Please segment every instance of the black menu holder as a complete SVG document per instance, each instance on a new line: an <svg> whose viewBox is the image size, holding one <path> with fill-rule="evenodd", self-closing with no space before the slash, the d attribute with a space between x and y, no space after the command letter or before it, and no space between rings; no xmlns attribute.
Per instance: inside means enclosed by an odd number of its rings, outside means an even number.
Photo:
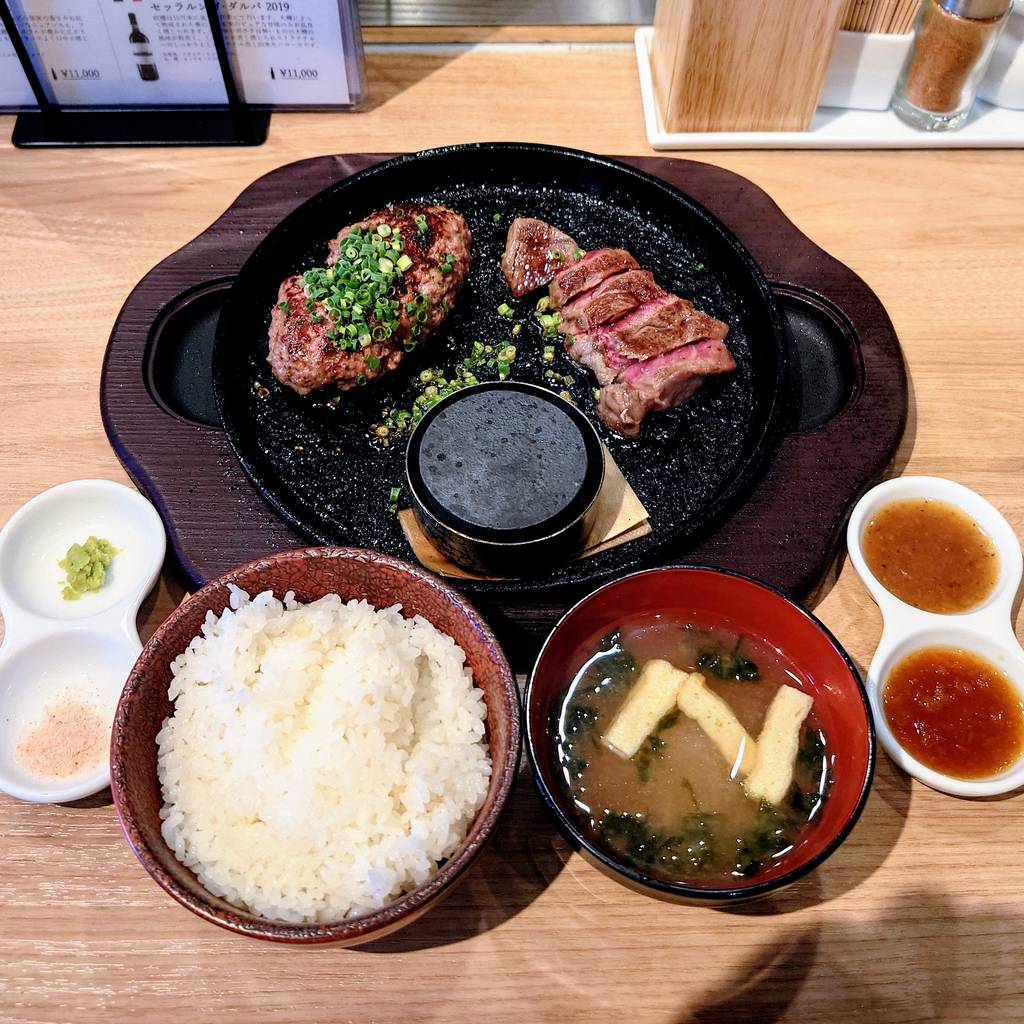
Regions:
<svg viewBox="0 0 1024 1024"><path fill-rule="evenodd" d="M12 136L13 145L20 148L53 147L246 146L259 145L266 141L270 111L251 108L240 99L228 57L225 40L214 0L205 0L205 7L225 88L227 105L108 109L68 108L51 101L43 87L26 45L20 34L7 0L0 0L0 17L24 70L39 107L39 111L28 111L18 114Z"/></svg>

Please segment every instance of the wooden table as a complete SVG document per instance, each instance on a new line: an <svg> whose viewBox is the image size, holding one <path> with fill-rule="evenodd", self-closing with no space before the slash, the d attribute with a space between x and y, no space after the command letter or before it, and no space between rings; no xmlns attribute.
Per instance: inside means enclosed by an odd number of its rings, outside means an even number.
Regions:
<svg viewBox="0 0 1024 1024"><path fill-rule="evenodd" d="M591 869L559 839L524 776L496 840L449 902L406 931L364 949L289 949L236 938L181 910L149 880L124 843L107 793L76 806L35 806L0 797L0 1021L50 1021L396 1021L875 1022L1024 1020L1024 975L1018 950L1024 917L1021 797L983 802L957 801L910 782L883 755L863 819L840 851L818 871L777 897L737 912L677 908L632 895ZM125 479L104 437L96 398L100 364L109 329L128 290L153 264L204 228L251 179L284 162L321 153L410 149L471 140L512 139L564 144L612 154L647 154L633 56L622 47L601 50L374 54L369 59L371 108L355 116L275 115L268 144L252 150L0 152L0 276L5 294L0 309L0 522L44 487L79 476ZM951 476L989 496L1024 533L1024 464L1018 387L1024 368L1024 205L1017 152L757 152L701 155L755 180L814 239L860 273L882 297L902 338L913 379L913 408L899 468ZM848 566L817 610L863 667L879 638L880 616ZM169 576L144 610L147 635L177 599L181 587Z"/></svg>

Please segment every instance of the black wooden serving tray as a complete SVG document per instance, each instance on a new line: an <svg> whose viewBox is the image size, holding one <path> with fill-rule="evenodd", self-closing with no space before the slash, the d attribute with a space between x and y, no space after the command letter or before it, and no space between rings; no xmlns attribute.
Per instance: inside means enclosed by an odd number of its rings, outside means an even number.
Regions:
<svg viewBox="0 0 1024 1024"><path fill-rule="evenodd" d="M707 164L663 158L624 158L624 162L665 180L705 206L739 237L769 278L785 318L790 346L788 392L790 427L759 484L729 517L684 550L661 550L659 563L695 562L716 564L757 577L794 596L807 599L828 574L850 506L886 470L900 441L907 417L906 374L896 334L880 301L857 275L812 243L785 216L768 195L743 177ZM247 560L309 543L277 517L247 479L220 427L211 381L210 360L218 314L234 276L259 242L283 217L318 191L388 156L363 154L314 158L283 166L251 184L211 227L151 271L129 295L114 326L104 360L100 400L107 435L129 474L158 507L182 570L197 585ZM534 649L560 612L587 588L576 587L552 595L494 594L472 596L520 660Z"/></svg>

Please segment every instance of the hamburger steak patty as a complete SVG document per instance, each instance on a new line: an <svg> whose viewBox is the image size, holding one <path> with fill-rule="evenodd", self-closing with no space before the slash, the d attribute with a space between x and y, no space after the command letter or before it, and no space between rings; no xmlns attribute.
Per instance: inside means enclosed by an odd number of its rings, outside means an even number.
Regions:
<svg viewBox="0 0 1024 1024"><path fill-rule="evenodd" d="M380 246L399 239L402 249L390 249L384 257L396 266L381 284L368 283L378 291L374 294L398 309L391 317L375 315L372 301L363 314L370 336L345 334L346 319L332 318L323 298L311 299L306 285L307 274L292 275L282 283L270 320L268 361L277 379L302 395L333 383L342 391L365 383L395 369L407 353L439 326L449 313L469 269L471 236L463 216L449 208L435 205L395 204L339 231L329 243L328 267L338 274L352 269L345 250L364 249L367 235ZM412 262L402 271L398 264L402 256ZM355 227L363 230L361 238L349 239ZM376 234L384 224L386 235Z"/></svg>

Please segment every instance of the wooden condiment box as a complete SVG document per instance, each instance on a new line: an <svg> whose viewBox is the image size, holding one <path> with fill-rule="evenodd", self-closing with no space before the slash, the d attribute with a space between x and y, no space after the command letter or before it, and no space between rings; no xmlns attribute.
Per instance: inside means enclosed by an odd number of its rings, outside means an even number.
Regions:
<svg viewBox="0 0 1024 1024"><path fill-rule="evenodd" d="M652 58L654 82L666 129L671 132L742 131L787 131L807 129L817 104L846 0L658 0Z"/></svg>

